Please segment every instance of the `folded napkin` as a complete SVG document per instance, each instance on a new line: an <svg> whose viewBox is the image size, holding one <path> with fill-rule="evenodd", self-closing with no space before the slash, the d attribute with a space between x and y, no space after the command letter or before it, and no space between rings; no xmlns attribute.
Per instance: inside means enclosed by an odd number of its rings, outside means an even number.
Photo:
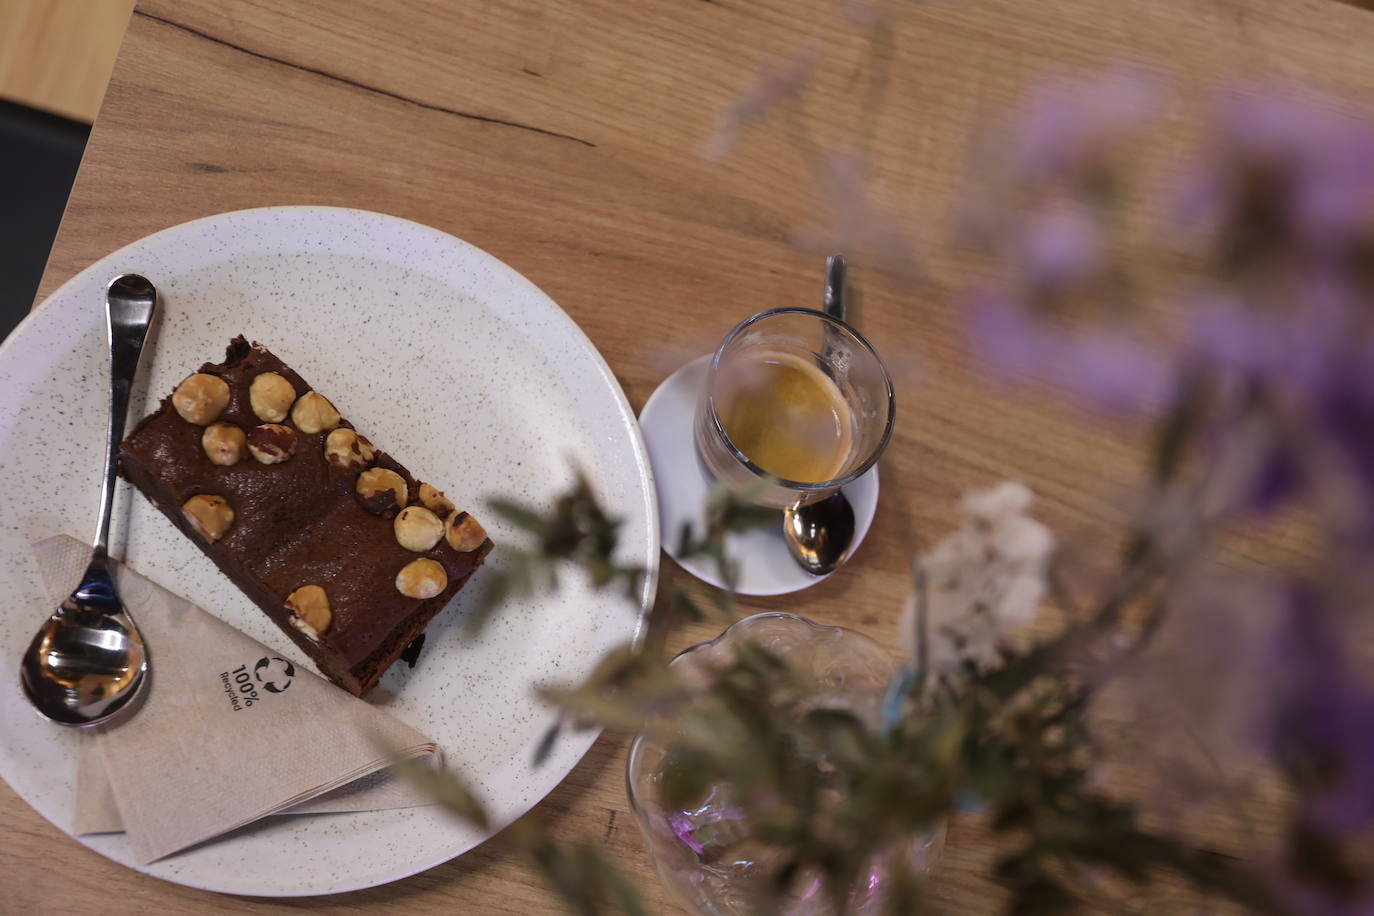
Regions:
<svg viewBox="0 0 1374 916"><path fill-rule="evenodd" d="M369 810L427 804L428 800L409 785L384 777L388 762L378 747L393 748L404 757L437 759L437 745L417 731L324 680L127 568L116 566L114 576L121 598L143 635L150 658L149 680L133 714L94 730L79 743L75 833L126 831L138 861L145 864L271 814ZM41 541L33 547L53 604L70 594L89 561L89 546L65 536Z"/></svg>

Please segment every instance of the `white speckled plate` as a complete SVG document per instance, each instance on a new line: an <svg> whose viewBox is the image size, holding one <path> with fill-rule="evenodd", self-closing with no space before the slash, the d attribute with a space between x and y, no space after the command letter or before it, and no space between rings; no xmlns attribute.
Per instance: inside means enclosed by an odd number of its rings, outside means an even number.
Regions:
<svg viewBox="0 0 1374 916"><path fill-rule="evenodd" d="M650 569L639 603L597 592L566 576L563 588L509 608L475 641L459 631L480 576L431 625L418 667L394 667L368 699L435 739L486 800L497 830L534 805L577 764L596 736L565 735L542 767L531 766L532 750L553 716L533 695L532 685L575 681L606 649L638 638L655 583L659 548L655 492L638 426L618 383L589 340L557 305L517 272L481 250L435 229L376 213L334 208L284 207L227 213L178 226L140 240L97 262L54 293L0 347L0 660L0 775L50 821L68 831L72 816L75 732L38 720L18 690L18 658L47 612L29 543L58 532L86 538L94 521L108 393L103 318L103 286L119 272L141 272L159 287L164 312L133 395L132 418L144 415L190 369L218 356L238 332L262 342L329 395L345 416L416 472L479 511L486 496L507 495L544 505L570 483L575 460L623 524L624 559ZM478 845L486 836L431 808L273 818L139 870L174 882L227 893L279 896L332 893L384 883L431 867ZM136 493L120 485L112 550L129 564L299 663L306 659L194 546ZM115 861L133 865L123 834L79 838ZM481 516L498 545L519 537L487 512Z"/></svg>

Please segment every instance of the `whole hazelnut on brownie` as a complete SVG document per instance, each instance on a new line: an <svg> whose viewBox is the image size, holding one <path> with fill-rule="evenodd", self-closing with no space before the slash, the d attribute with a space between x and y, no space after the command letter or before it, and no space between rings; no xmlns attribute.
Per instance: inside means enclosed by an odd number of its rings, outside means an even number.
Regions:
<svg viewBox="0 0 1374 916"><path fill-rule="evenodd" d="M326 437L324 448L325 459L331 464L344 469L360 470L370 465L375 455L375 449L369 441L351 428L336 428Z"/></svg>
<svg viewBox="0 0 1374 916"><path fill-rule="evenodd" d="M264 372L255 376L250 386L250 405L255 415L264 422L277 423L286 418L296 397L296 392L292 384L277 372Z"/></svg>
<svg viewBox="0 0 1374 916"><path fill-rule="evenodd" d="M396 588L405 596L418 599L428 599L440 594L447 586L447 574L443 566L435 560L427 558L420 558L410 562L400 570L396 578Z"/></svg>
<svg viewBox="0 0 1374 916"><path fill-rule="evenodd" d="M418 495L421 504L432 512L440 519L446 518L455 510L455 506L445 495L430 484L423 482L419 484Z"/></svg>
<svg viewBox="0 0 1374 916"><path fill-rule="evenodd" d="M205 428L201 438L202 448L212 464L223 466L233 466L247 455L247 437L243 430L231 423L215 422Z"/></svg>
<svg viewBox="0 0 1374 916"><path fill-rule="evenodd" d="M200 535L211 543L220 540L233 524L235 514L232 508L224 497L210 494L201 494L190 497L183 505L182 513L185 518Z"/></svg>
<svg viewBox="0 0 1374 916"><path fill-rule="evenodd" d="M359 475L355 485L355 489L365 508L374 514L386 516L398 509L405 507L408 502L408 488L404 478L395 472L385 468L372 468Z"/></svg>
<svg viewBox="0 0 1374 916"><path fill-rule="evenodd" d="M341 418L339 413L325 397L311 390L298 399L291 410L291 419L300 431L307 434L314 434L334 429L339 425Z"/></svg>
<svg viewBox="0 0 1374 916"><path fill-rule="evenodd" d="M292 614L292 625L313 638L317 638L328 630L332 622L332 611L326 591L323 587L313 584L300 587L287 596L284 604Z"/></svg>
<svg viewBox="0 0 1374 916"><path fill-rule="evenodd" d="M188 422L203 426L214 422L229 404L230 390L228 384L219 377L203 373L196 373L185 379L173 392L172 403L179 415Z"/></svg>
<svg viewBox="0 0 1374 916"><path fill-rule="evenodd" d="M455 512L447 518L445 536L450 546L462 554L478 549L487 539L487 534L481 524L471 514Z"/></svg>
<svg viewBox="0 0 1374 916"><path fill-rule="evenodd" d="M247 447L254 459L263 464L275 464L285 462L293 456L297 445L297 435L294 429L280 424L265 424L255 427L247 433Z"/></svg>
<svg viewBox="0 0 1374 916"><path fill-rule="evenodd" d="M394 531L397 542L404 548L418 553L422 553L433 549L444 536L444 524L431 510L420 506L409 506L399 513L394 522Z"/></svg>

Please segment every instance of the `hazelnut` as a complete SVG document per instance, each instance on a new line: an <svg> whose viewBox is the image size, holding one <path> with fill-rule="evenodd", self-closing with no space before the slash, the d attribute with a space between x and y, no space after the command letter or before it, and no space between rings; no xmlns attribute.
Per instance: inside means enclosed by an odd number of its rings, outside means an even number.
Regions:
<svg viewBox="0 0 1374 916"><path fill-rule="evenodd" d="M264 372L255 377L250 386L250 405L255 415L264 422L277 423L286 418L296 397L296 392L293 386L286 378L275 372Z"/></svg>
<svg viewBox="0 0 1374 916"><path fill-rule="evenodd" d="M292 623L312 638L316 638L328 630L332 622L332 612L327 594L323 588L317 585L306 585L295 590L285 599L285 605L293 616Z"/></svg>
<svg viewBox="0 0 1374 916"><path fill-rule="evenodd" d="M427 483L420 483L418 491L419 500L423 505L441 519L445 518L455 510L455 505L445 497L443 493Z"/></svg>
<svg viewBox="0 0 1374 916"><path fill-rule="evenodd" d="M313 434L335 429L340 423L340 414L327 399L313 390L298 398L291 410L291 419L302 433Z"/></svg>
<svg viewBox="0 0 1374 916"><path fill-rule="evenodd" d="M478 549L487 539L487 534L481 524L471 515L454 511L446 521L446 538L450 546L456 551L465 553Z"/></svg>
<svg viewBox="0 0 1374 916"><path fill-rule="evenodd" d="M242 429L230 423L216 422L205 428L201 438L202 447L212 464L223 466L232 466L244 458L246 454L246 435Z"/></svg>
<svg viewBox="0 0 1374 916"><path fill-rule="evenodd" d="M408 489L404 478L392 470L381 468L372 468L361 473L357 479L355 486L356 492L362 499L366 508L377 515L385 515L394 510L405 507L408 501Z"/></svg>
<svg viewBox="0 0 1374 916"><path fill-rule="evenodd" d="M357 470L364 468L372 462L376 450L369 441L354 430L346 427L333 430L325 440L324 454L328 462L338 467Z"/></svg>
<svg viewBox="0 0 1374 916"><path fill-rule="evenodd" d="M257 461L264 464L274 464L284 462L293 456L297 444L297 436L294 430L287 426L276 424L264 424L253 428L247 435L248 450Z"/></svg>
<svg viewBox="0 0 1374 916"><path fill-rule="evenodd" d="M211 543L220 540L232 525L235 517L234 512L224 497L210 494L201 494L192 497L183 504L182 513L184 517L201 536Z"/></svg>
<svg viewBox="0 0 1374 916"><path fill-rule="evenodd" d="M425 552L434 548L444 535L444 523L429 509L418 506L411 506L402 510L393 523L396 540L402 547L415 552Z"/></svg>
<svg viewBox="0 0 1374 916"><path fill-rule="evenodd" d="M443 566L435 560L427 558L419 558L408 563L397 575L395 582L398 591L408 597L419 599L429 599L439 594L447 587L448 581L446 572Z"/></svg>
<svg viewBox="0 0 1374 916"><path fill-rule="evenodd" d="M190 376L177 387L172 396L172 402L179 415L188 422L198 425L207 425L215 421L227 406L230 398L230 388L222 378L208 374L198 373Z"/></svg>

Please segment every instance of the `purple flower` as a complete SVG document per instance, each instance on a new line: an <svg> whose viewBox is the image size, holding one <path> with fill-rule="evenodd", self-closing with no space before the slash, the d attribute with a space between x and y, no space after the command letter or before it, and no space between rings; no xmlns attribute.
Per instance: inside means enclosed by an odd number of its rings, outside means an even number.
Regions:
<svg viewBox="0 0 1374 916"><path fill-rule="evenodd" d="M1325 277L1319 281L1294 284L1285 307L1257 308L1224 294L1200 301L1191 311L1188 359L1229 383L1236 391L1264 390L1277 409L1286 410L1303 424L1307 434L1276 437L1271 444L1273 451L1257 480L1252 505L1264 509L1314 483L1313 475L1351 477L1363 482L1362 500L1374 496L1374 338L1370 331L1368 309L1339 283Z"/></svg>
<svg viewBox="0 0 1374 916"><path fill-rule="evenodd" d="M1328 892L1324 892L1298 885L1284 887L1282 894L1283 902L1289 911L1306 916L1374 916L1374 900L1365 895L1355 899L1337 899Z"/></svg>
<svg viewBox="0 0 1374 916"><path fill-rule="evenodd" d="M1105 230L1097 213L1085 204L1059 199L1046 204L1030 221L1018 240L1020 266L1028 283L1038 288L1056 291L1070 288L1101 272L1105 258L1103 238Z"/></svg>
<svg viewBox="0 0 1374 916"><path fill-rule="evenodd" d="M1151 286L1133 281L1141 260L1108 237L1125 175L1116 159L1154 104L1153 86L1139 75L1118 73L1073 87L1058 85L1038 92L1003 136L1004 175L986 180L1007 199L979 209L978 238L1000 261L1004 277L970 307L969 326L983 360L1005 375L1040 378L1098 409L1126 411L1164 407L1181 394L1184 375L1217 381L1200 445L1217 461L1231 436L1252 434L1257 412L1266 412L1271 428L1244 463L1249 483L1230 487L1227 508L1272 508L1300 495L1317 495L1330 531L1374 546L1374 165L1374 127L1288 94L1235 94L1218 106L1211 150L1185 183L1184 226L1203 231L1191 239L1198 272L1180 275L1184 320L1148 345L1135 321L1131 293ZM1180 239L1169 236L1158 247L1176 248ZM1177 236L1178 219L1165 228Z"/></svg>
<svg viewBox="0 0 1374 916"><path fill-rule="evenodd" d="M790 59L784 62L766 67L759 72L754 81L735 97L723 113L714 135L707 142L704 153L708 159L717 160L723 158L733 150L745 128L782 102L796 97L808 86L816 68L818 56L813 47L802 47L795 51Z"/></svg>
<svg viewBox="0 0 1374 916"><path fill-rule="evenodd" d="M1218 109L1216 138L1212 155L1186 180L1179 210L1183 223L1231 233L1253 231L1257 222L1272 244L1284 246L1285 255L1323 263L1343 254L1353 240L1369 236L1374 212L1374 127L1284 91L1231 95Z"/></svg>
<svg viewBox="0 0 1374 916"><path fill-rule="evenodd" d="M1065 388L1091 406L1107 410L1136 410L1160 406L1172 394L1173 359L1166 353L1152 352L1129 327L1109 279L1108 201L1103 178L1112 172L1112 158L1155 110L1158 96L1155 80L1138 71L1120 70L1084 83L1046 86L1034 95L988 149L994 159L990 173L980 176L990 189L1002 188L1006 200L983 200L966 214L968 230L1002 259L1010 275L994 292L982 294L971 308L970 328L983 359L1005 375L1033 376ZM1075 325L1049 315L1056 310L1078 313L1089 312Z"/></svg>
<svg viewBox="0 0 1374 916"><path fill-rule="evenodd" d="M705 845L696 835L697 824L683 812L672 812L668 818L670 827L680 843L699 856L705 852Z"/></svg>
<svg viewBox="0 0 1374 916"><path fill-rule="evenodd" d="M1130 412L1160 407L1170 398L1175 374L1171 356L1135 339L1128 329L1103 325L1075 327L1052 323L1036 316L1029 308L1005 296L985 295L969 309L969 330L982 357L1001 375L1037 378L1067 389L1087 405L1101 410Z"/></svg>
<svg viewBox="0 0 1374 916"><path fill-rule="evenodd" d="M1100 75L1087 82L1062 82L1045 85L1032 95L999 143L1015 157L1009 163L1019 180L1036 183L1054 180L1109 154L1159 109L1159 80L1143 71L1124 68Z"/></svg>
<svg viewBox="0 0 1374 916"><path fill-rule="evenodd" d="M1350 634L1342 632L1340 612L1313 583L1292 583L1269 650L1268 679L1255 681L1261 690L1262 744L1297 792L1298 811L1283 862L1274 874L1274 888L1288 910L1310 916L1351 916L1374 913L1374 891L1367 877L1342 862L1360 848L1360 838L1374 822L1374 686L1357 669L1345 648Z"/></svg>
<svg viewBox="0 0 1374 916"><path fill-rule="evenodd" d="M1277 631L1272 658L1273 678L1269 726L1265 737L1270 751L1297 786L1306 820L1319 829L1339 835L1351 835L1374 822L1374 686L1356 672L1347 655L1334 612L1310 586L1296 584Z"/></svg>

